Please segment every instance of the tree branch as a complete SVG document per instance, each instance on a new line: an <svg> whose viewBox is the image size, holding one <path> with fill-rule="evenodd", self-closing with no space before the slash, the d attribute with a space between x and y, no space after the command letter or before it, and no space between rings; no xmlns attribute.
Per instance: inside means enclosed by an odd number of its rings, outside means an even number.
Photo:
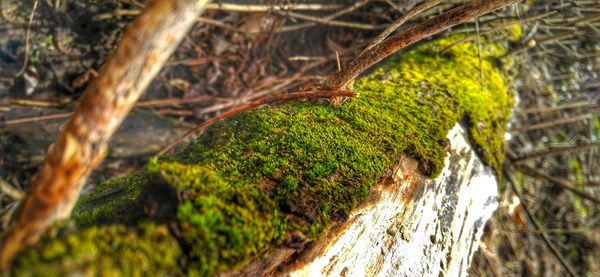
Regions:
<svg viewBox="0 0 600 277"><path fill-rule="evenodd" d="M7 232L2 239L0 251L0 269L8 269L17 253L24 248L35 243L50 223L57 219L64 219L68 217L88 176L104 158L108 140L134 105L137 100L191 27L208 0L153 0L148 3L144 12L137 17L123 35L116 48L101 69L98 76L87 88L76 111L61 131L54 144L49 148L47 156L32 183L31 190L22 205Z"/></svg>
<svg viewBox="0 0 600 277"><path fill-rule="evenodd" d="M438 33L458 24L463 23L474 18L511 4L519 2L521 0L474 0L448 11L443 14L401 31L397 34L385 40L381 43L371 48L348 64L343 70L329 76L323 83L323 89L330 89L343 88L346 86L360 74L373 65L394 53L404 48L425 38Z"/></svg>
<svg viewBox="0 0 600 277"><path fill-rule="evenodd" d="M573 184L568 180L556 178L545 174L527 165L520 163L522 164L513 164L516 169L523 174L536 179L550 183L572 192L574 194L582 198L590 201L596 204L600 204L600 199L581 190L575 187L575 184Z"/></svg>
<svg viewBox="0 0 600 277"><path fill-rule="evenodd" d="M574 151L583 150L591 148L596 148L596 147L600 148L600 142L590 142L592 143L587 143L576 145L561 147L557 147L549 148L545 150L524 155L513 160L514 163L521 163L533 159L546 156L566 153Z"/></svg>

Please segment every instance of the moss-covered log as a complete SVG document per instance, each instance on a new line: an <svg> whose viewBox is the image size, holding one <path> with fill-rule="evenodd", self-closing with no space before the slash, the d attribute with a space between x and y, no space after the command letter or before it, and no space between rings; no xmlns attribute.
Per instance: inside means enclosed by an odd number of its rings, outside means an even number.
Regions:
<svg viewBox="0 0 600 277"><path fill-rule="evenodd" d="M252 259L261 259L278 245L301 251L306 243L319 237L335 223L345 221L352 210L365 200L375 185L385 178L404 153L420 161L420 169L425 175L434 176L442 170L447 146L446 135L457 122L464 121L478 152L491 168L501 169L503 161L503 134L513 101L505 86L500 71L495 67L492 56L501 54L502 48L491 44L485 45L482 65L485 76L485 89L481 85L477 47L468 43L455 46L445 55L438 55L437 51L454 40L444 39L418 47L393 59L368 76L356 82L353 89L361 94L357 99L349 99L339 106L323 102L296 102L266 107L245 113L210 128L195 143L171 156L151 161L147 169L126 178L112 180L99 186L96 191L81 198L74 212L74 228L47 237L44 242L20 256L15 269L19 273L112 272L154 272L154 268L170 268L176 264L180 273L195 275L211 275L217 272L239 270ZM131 263L139 263L145 265L133 270Z"/></svg>

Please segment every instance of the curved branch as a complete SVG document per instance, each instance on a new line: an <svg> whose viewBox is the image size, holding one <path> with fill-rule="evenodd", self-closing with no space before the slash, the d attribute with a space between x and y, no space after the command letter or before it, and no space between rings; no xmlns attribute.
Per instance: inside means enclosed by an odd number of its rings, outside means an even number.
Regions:
<svg viewBox="0 0 600 277"><path fill-rule="evenodd" d="M61 131L55 142L49 149L45 159L31 186L31 190L22 205L2 241L0 251L0 269L8 269L15 255L24 248L37 242L43 231L55 220L68 218L72 208L77 200L85 180L104 158L108 141L140 96L196 20L198 14L209 0L152 0L124 33L116 48L101 69L98 76L87 88L76 111Z"/></svg>
<svg viewBox="0 0 600 277"><path fill-rule="evenodd" d="M329 89L342 88L346 86L360 74L373 65L394 53L425 38L436 34L458 24L463 23L474 18L511 4L519 2L519 0L473 0L438 16L404 30L378 44L359 56L351 62L341 71L331 75L323 82L323 89Z"/></svg>

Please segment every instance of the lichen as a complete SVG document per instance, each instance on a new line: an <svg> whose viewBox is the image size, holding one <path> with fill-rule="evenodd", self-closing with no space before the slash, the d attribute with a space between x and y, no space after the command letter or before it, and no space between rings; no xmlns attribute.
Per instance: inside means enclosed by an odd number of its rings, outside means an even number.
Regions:
<svg viewBox="0 0 600 277"><path fill-rule="evenodd" d="M138 182L116 183L102 187L104 193L116 187L132 192L109 203L109 208L95 212L89 206L99 194L91 195L79 203L76 218L86 226L95 221L110 223L111 208L121 211L133 203L144 206L145 202L162 203L166 201L139 201L140 195L151 186L166 187L173 209L153 209L151 218L175 224L178 231L174 233L184 249L189 275L211 275L219 271L237 269L251 258L265 253L269 247L282 242L286 234L300 231L313 240L324 233L333 220L342 221L369 193L371 189L402 154L406 153L421 161L421 170L434 178L442 170L447 144L446 134L457 122L464 120L477 150L489 166L498 170L502 169L504 128L512 106L512 95L508 93L490 55L498 55L503 48L485 44L481 69L476 47L470 43L455 45L445 56L436 52L455 39L449 38L418 47L393 59L368 76L357 81L353 89L361 94L338 107L324 102L295 102L271 106L244 113L210 128L192 145L160 160L153 160ZM112 223L135 223L119 211ZM484 87L481 81L480 72L484 74Z"/></svg>

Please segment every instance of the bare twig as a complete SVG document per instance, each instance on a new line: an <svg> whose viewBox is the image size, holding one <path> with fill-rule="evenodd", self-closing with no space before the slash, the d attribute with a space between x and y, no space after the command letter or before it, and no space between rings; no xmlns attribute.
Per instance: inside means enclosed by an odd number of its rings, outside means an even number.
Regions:
<svg viewBox="0 0 600 277"><path fill-rule="evenodd" d="M342 6L339 4L303 4L299 3L295 4L267 5L238 4L228 3L210 3L206 5L206 10L217 10L231 12L259 12L280 11L303 10L313 11L320 10L320 11L327 10L337 10Z"/></svg>
<svg viewBox="0 0 600 277"><path fill-rule="evenodd" d="M7 195L14 200L21 200L25 197L25 193L21 190L11 185L7 182L0 178L0 191L5 194Z"/></svg>
<svg viewBox="0 0 600 277"><path fill-rule="evenodd" d="M562 105L553 107L545 107L533 108L517 111L517 113L524 114L549 113L570 109L583 108L593 107L597 107L597 105L590 103L592 102L586 101L578 101L580 102L575 102Z"/></svg>
<svg viewBox="0 0 600 277"><path fill-rule="evenodd" d="M112 11L95 15L92 18L93 21L98 21L112 19L110 18L121 16L135 16L141 13L143 11L136 9L118 9ZM239 33L243 33L242 31L227 24L220 21L209 18L198 16L197 18L198 22L219 27L226 30Z"/></svg>
<svg viewBox="0 0 600 277"><path fill-rule="evenodd" d="M276 13L283 16L287 16L293 18L300 19L320 24L324 25L342 27L358 29L365 30L374 30L383 28L377 25L360 23L343 21L334 20L313 16L297 13L286 11L276 11Z"/></svg>
<svg viewBox="0 0 600 277"><path fill-rule="evenodd" d="M342 88L346 86L360 74L373 65L392 54L427 37L431 36L458 24L465 22L479 16L508 5L518 2L520 0L474 0L469 2L433 18L404 30L394 36L383 41L355 59L339 72L330 75L323 83L323 88L327 89Z"/></svg>
<svg viewBox="0 0 600 277"><path fill-rule="evenodd" d="M531 22L536 21L558 13L555 11L551 11L544 13L524 18L516 19L511 19L500 24L496 25L491 22L486 22L486 25L489 25L489 27L484 27L480 30L482 34L492 32L501 29L514 26L515 24L522 25ZM463 28L461 29L453 30L453 33L471 33L476 30L473 28Z"/></svg>
<svg viewBox="0 0 600 277"><path fill-rule="evenodd" d="M314 98L352 97L358 95L354 92L350 91L334 90L336 91L312 91L298 92L264 97L231 110L203 122L177 138L171 143L158 152L157 156L162 156L186 138L193 134L197 133L214 124L229 118L235 115L266 104L288 101L297 99Z"/></svg>
<svg viewBox="0 0 600 277"><path fill-rule="evenodd" d="M25 45L24 58L23 64L20 70L17 74L16 76L21 76L25 71L27 67L28 62L29 50L29 41L33 19L38 5L39 0L36 0L33 5L33 6L28 23L28 25L26 33Z"/></svg>
<svg viewBox="0 0 600 277"><path fill-rule="evenodd" d="M125 32L114 51L100 70L99 74L87 88L76 111L63 128L53 145L49 148L47 156L32 183L31 190L23 202L8 231L2 239L0 251L0 269L9 269L15 255L24 248L36 242L49 224L55 220L69 217L72 208L76 201L88 175L98 166L105 156L107 142L145 89L196 20L198 14L208 0L175 0L171 1L153 0L148 3L143 13L139 15Z"/></svg>
<svg viewBox="0 0 600 277"><path fill-rule="evenodd" d="M215 10L231 12L246 12L255 13L275 11L281 11L304 10L312 11L321 10L321 11L328 10L336 10L340 8L340 4L294 4L272 5L254 5L244 4L222 3L208 3L205 8L208 10ZM118 9L110 12L98 14L92 17L92 20L104 20L119 16L133 16L139 14L141 10L133 9ZM138 5L138 7L143 8L143 5Z"/></svg>
<svg viewBox="0 0 600 277"><path fill-rule="evenodd" d="M29 99L0 99L0 105L17 106L33 107L44 108L54 108L63 106L68 103L66 102L53 102L37 100Z"/></svg>
<svg viewBox="0 0 600 277"><path fill-rule="evenodd" d="M593 115L591 114L586 114L582 115L569 118L559 119L539 123L526 126L525 127L517 128L510 130L511 133L518 133L536 130L544 129L553 127L565 124L576 122L583 120L589 119Z"/></svg>
<svg viewBox="0 0 600 277"><path fill-rule="evenodd" d="M412 9L403 15L395 21L374 39L369 44L359 55L359 56L369 50L383 41L391 34L407 21L424 11L433 7L443 1L441 0L428 0L428 1Z"/></svg>
<svg viewBox="0 0 600 277"><path fill-rule="evenodd" d="M525 164L521 163L519 164L514 164L514 167L520 172L530 177L550 183L569 191L578 196L582 198L590 201L596 204L600 204L600 199L583 191L578 189L568 180L552 177L541 172Z"/></svg>
<svg viewBox="0 0 600 277"><path fill-rule="evenodd" d="M11 125L20 124L38 121L57 119L65 118L69 117L74 113L70 112L68 113L51 114L45 115L35 116L20 118L9 120L4 121L0 121L0 126L7 125Z"/></svg>
<svg viewBox="0 0 600 277"><path fill-rule="evenodd" d="M502 229L498 231L509 233L509 232L514 233L531 233L535 234L548 233L554 233L559 234L574 233L585 234L589 232L600 232L600 228L552 228L550 229L536 230L527 229L523 230L517 229Z"/></svg>
<svg viewBox="0 0 600 277"><path fill-rule="evenodd" d="M363 1L358 1L351 5L347 7L332 14L323 17L323 20L327 21L349 13L365 5L371 1L372 0L361 0ZM318 25L316 24L318 23L310 22L306 22L308 23L304 23L296 25L290 26L286 26L282 27L277 30L276 31L280 33L293 31L314 26Z"/></svg>
<svg viewBox="0 0 600 277"><path fill-rule="evenodd" d="M600 147L600 142L594 142L592 143L588 143L570 146L562 147L556 147L533 153L527 154L521 157L519 157L513 160L514 163L519 163L538 158L552 155L561 154L582 150L593 148Z"/></svg>

